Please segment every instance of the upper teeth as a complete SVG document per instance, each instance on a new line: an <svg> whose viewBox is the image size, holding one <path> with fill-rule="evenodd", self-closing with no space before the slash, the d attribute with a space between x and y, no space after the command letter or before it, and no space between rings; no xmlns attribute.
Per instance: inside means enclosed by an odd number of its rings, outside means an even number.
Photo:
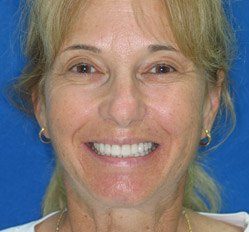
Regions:
<svg viewBox="0 0 249 232"><path fill-rule="evenodd" d="M118 145L114 145L99 143L94 143L92 144L92 148L97 154L101 155L105 155L115 157L135 157L144 156L148 154L152 151L156 149L156 144L152 142L143 142L145 143L133 144Z"/></svg>

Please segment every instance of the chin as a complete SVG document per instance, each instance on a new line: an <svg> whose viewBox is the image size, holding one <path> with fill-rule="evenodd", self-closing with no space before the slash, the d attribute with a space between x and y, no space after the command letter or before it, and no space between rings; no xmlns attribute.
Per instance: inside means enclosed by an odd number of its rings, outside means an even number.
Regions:
<svg viewBox="0 0 249 232"><path fill-rule="evenodd" d="M119 176L116 180L111 182L108 181L108 179L102 180L102 182L91 186L90 188L90 194L94 196L94 198L106 205L110 206L125 207L129 207L139 205L148 200L154 192L153 189L157 186L149 186L143 178L142 182L137 179L132 179L125 176L121 177Z"/></svg>

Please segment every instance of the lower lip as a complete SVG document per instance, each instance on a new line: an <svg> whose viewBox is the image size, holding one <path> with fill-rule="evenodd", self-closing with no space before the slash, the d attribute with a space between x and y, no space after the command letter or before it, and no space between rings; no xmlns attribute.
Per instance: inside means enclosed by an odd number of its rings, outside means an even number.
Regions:
<svg viewBox="0 0 249 232"><path fill-rule="evenodd" d="M160 146L158 146L155 150L151 152L147 155L138 157L132 157L122 158L107 156L103 155L99 155L95 153L92 149L85 144L84 143L84 148L89 151L92 156L96 159L106 164L109 164L114 166L123 167L130 167L140 165L147 161L155 156L155 154L160 148Z"/></svg>

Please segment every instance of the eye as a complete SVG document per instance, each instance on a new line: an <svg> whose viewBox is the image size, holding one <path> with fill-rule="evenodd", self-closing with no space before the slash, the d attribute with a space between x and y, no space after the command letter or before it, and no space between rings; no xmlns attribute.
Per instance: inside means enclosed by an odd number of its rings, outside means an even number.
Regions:
<svg viewBox="0 0 249 232"><path fill-rule="evenodd" d="M165 64L157 64L153 66L149 71L150 74L165 74L173 72L177 71L176 70L175 68L169 65Z"/></svg>
<svg viewBox="0 0 249 232"><path fill-rule="evenodd" d="M71 69L70 67L70 71L75 72L73 73L84 74L93 74L97 72L97 69L92 65L86 63L82 63L80 64L74 65Z"/></svg>

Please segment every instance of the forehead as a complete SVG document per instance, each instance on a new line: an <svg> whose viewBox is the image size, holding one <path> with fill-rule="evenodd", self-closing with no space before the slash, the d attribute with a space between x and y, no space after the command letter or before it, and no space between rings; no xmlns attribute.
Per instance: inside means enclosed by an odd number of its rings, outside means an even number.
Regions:
<svg viewBox="0 0 249 232"><path fill-rule="evenodd" d="M132 47L149 46L147 45L154 42L165 43L177 48L167 17L167 13L163 4L160 0L141 0L143 1L136 0L91 0L86 6L81 8L75 18L74 24L71 31L66 38L64 45L76 44L82 42L106 49L114 46L118 49L123 49L124 45L128 44Z"/></svg>

